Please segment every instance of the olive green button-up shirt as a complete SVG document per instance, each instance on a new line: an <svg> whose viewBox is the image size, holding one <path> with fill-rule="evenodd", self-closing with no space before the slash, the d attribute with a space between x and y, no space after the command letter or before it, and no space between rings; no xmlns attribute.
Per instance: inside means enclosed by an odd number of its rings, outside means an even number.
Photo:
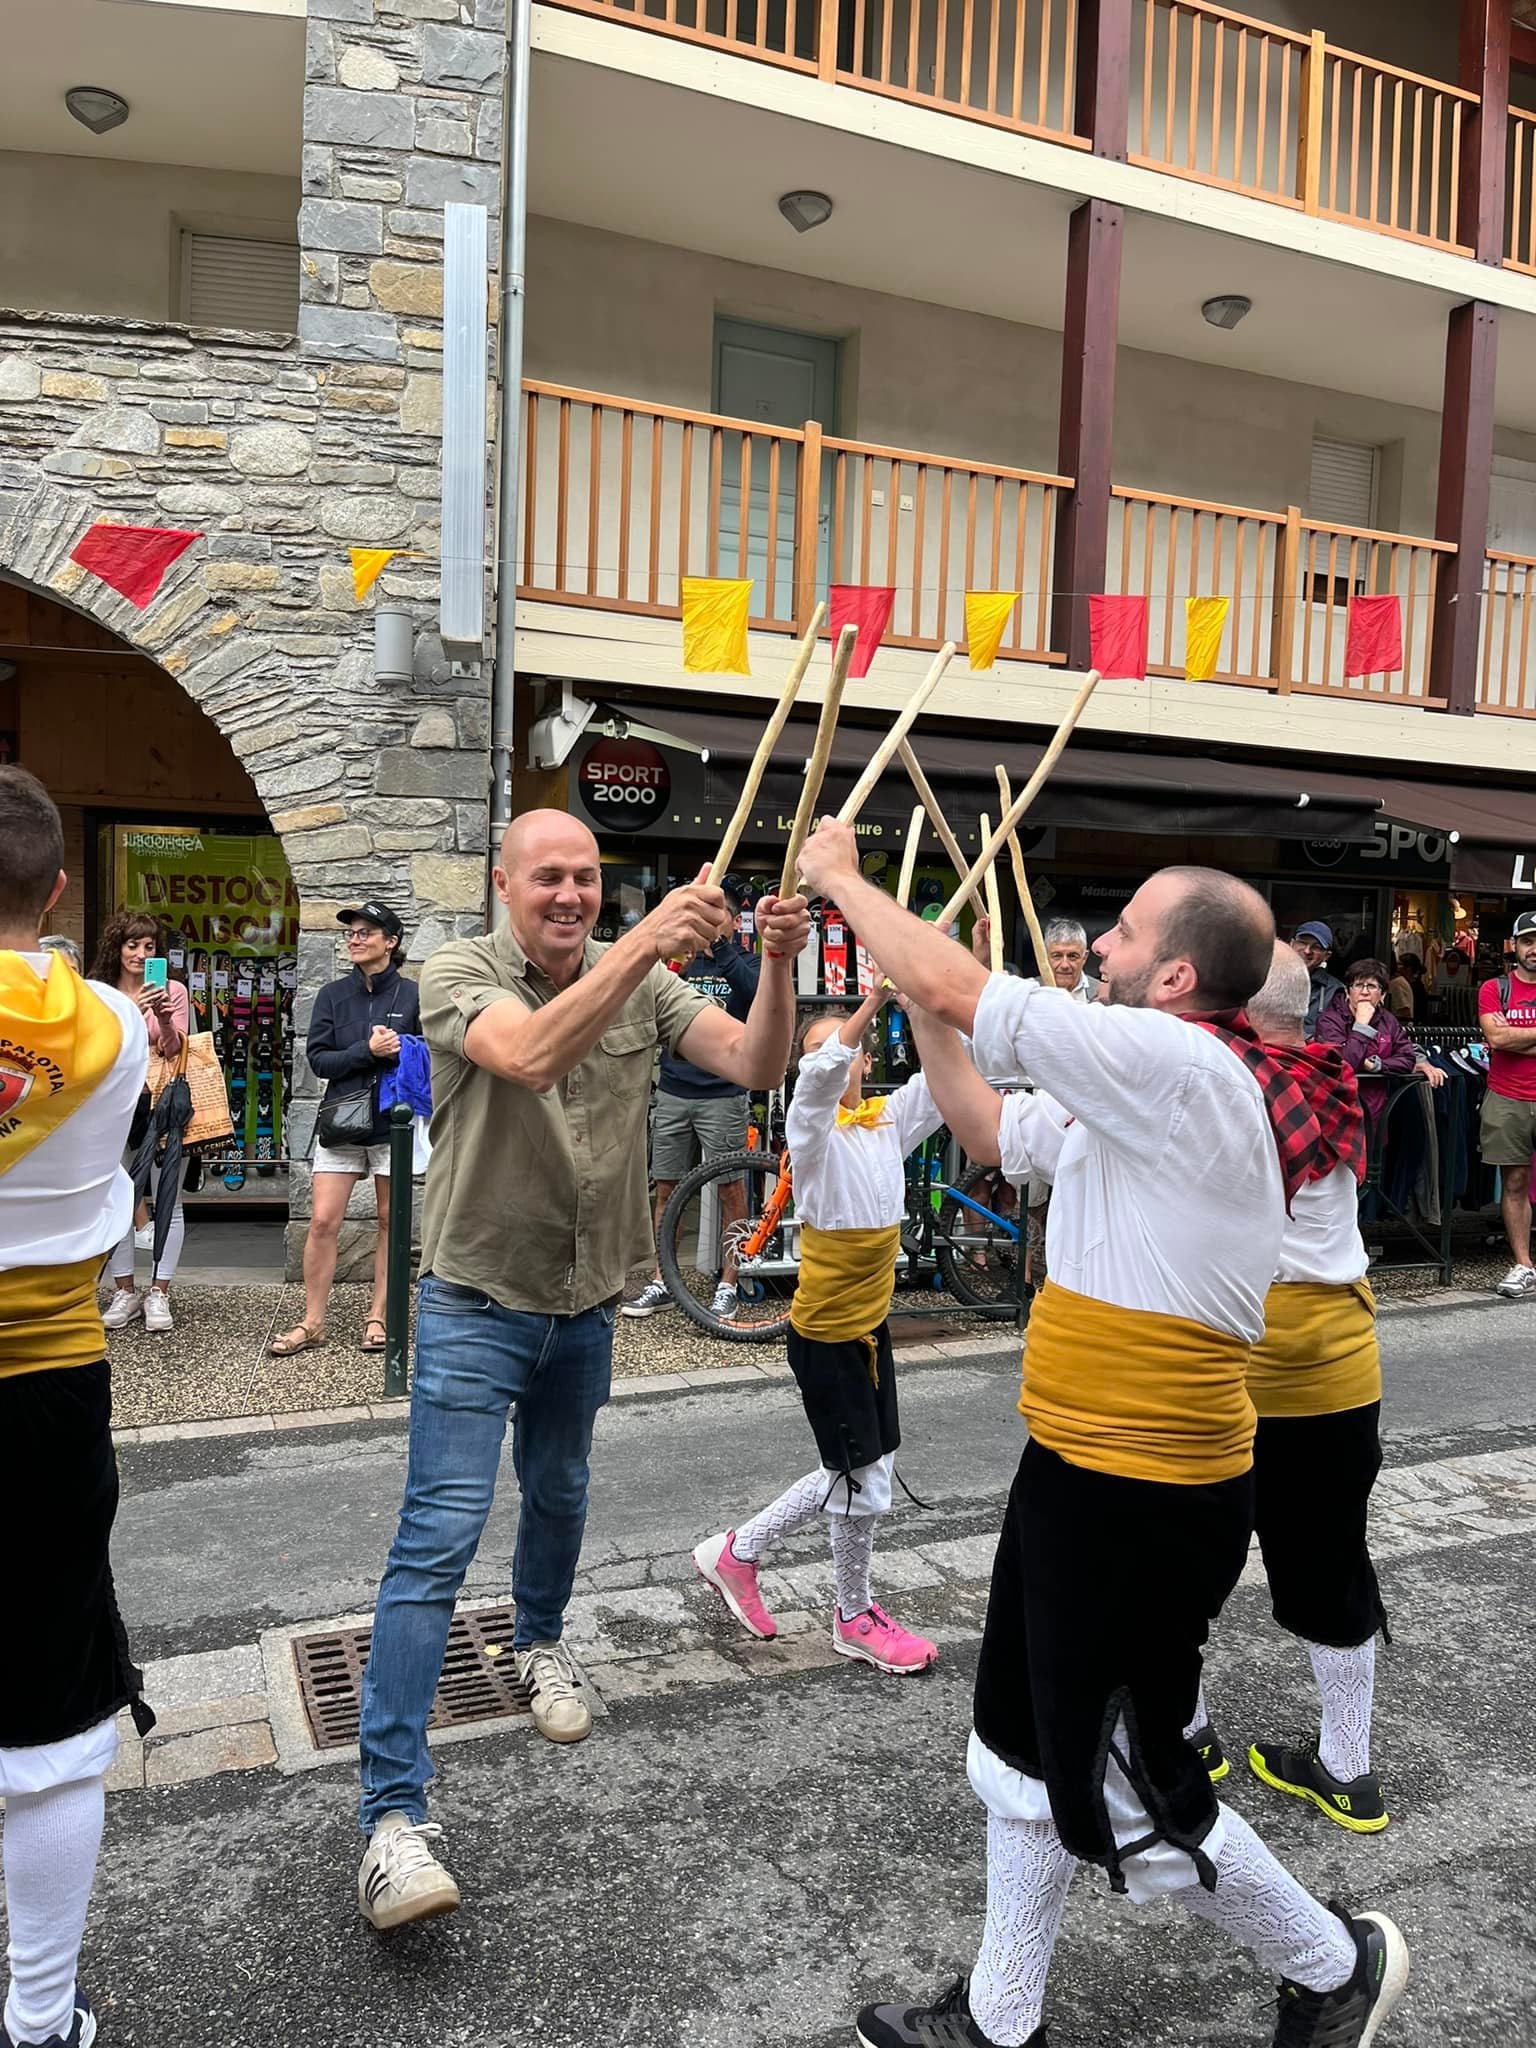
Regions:
<svg viewBox="0 0 1536 2048"><path fill-rule="evenodd" d="M546 1315L577 1315L618 1295L629 1270L653 1257L646 1149L649 1094L657 1045L672 1049L710 1001L660 964L640 983L584 1060L547 1091L537 1092L476 1066L463 1052L467 1025L493 1003L514 999L532 1010L552 1001L558 991L504 927L489 937L449 942L429 959L420 977L422 1028L432 1056L432 1155L426 1180L421 1271L482 1292L509 1310ZM581 972L589 972L607 948L588 940Z"/></svg>

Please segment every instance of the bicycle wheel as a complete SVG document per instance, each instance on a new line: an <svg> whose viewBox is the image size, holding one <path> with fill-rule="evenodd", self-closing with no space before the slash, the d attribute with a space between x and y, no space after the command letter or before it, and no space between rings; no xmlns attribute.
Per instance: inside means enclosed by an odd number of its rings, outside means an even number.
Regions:
<svg viewBox="0 0 1536 2048"><path fill-rule="evenodd" d="M1019 1241L1008 1234L998 1218L1021 1225L1019 1193L997 1168L974 1165L967 1167L941 1204L935 1234L935 1254L942 1281L955 1298L993 1320L1013 1320L1018 1308ZM993 1213L983 1216L955 1198L961 1193Z"/></svg>
<svg viewBox="0 0 1536 2048"><path fill-rule="evenodd" d="M679 1182L662 1215L657 1241L661 1274L675 1302L696 1326L729 1343L772 1342L786 1331L798 1274L792 1221L772 1221L766 1213L780 1183L780 1157L761 1149L724 1156L701 1165ZM713 1186L720 1234L718 1258L705 1257L706 1270L700 1270L698 1240L703 1196ZM735 1253L736 1293L731 1316L718 1315L713 1306L725 1258Z"/></svg>

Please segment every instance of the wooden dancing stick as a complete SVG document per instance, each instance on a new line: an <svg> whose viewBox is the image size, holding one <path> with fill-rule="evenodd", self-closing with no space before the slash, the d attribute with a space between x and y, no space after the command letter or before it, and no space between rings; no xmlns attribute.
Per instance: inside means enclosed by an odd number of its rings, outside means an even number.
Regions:
<svg viewBox="0 0 1536 2048"><path fill-rule="evenodd" d="M858 626L850 624L843 627L833 653L830 676L821 710L811 758L794 817L779 888L781 899L796 892L798 859L813 820L833 742L841 700L858 638Z"/></svg>
<svg viewBox="0 0 1536 2048"><path fill-rule="evenodd" d="M1101 677L1096 669L1091 668L1070 705L1044 755L1019 796L1005 813L999 824L962 880L955 894L941 912L939 920L941 926L953 920L978 879L983 875L1044 785Z"/></svg>
<svg viewBox="0 0 1536 2048"><path fill-rule="evenodd" d="M942 679L956 651L954 642L947 642L940 650L929 670L886 735L837 814L837 823L852 825L913 724Z"/></svg>
<svg viewBox="0 0 1536 2048"><path fill-rule="evenodd" d="M989 928L989 969L997 975L1003 971L1004 958L1001 897L996 865L994 860L986 869L984 880ZM988 814L984 811L978 816L983 843L990 839L991 829Z"/></svg>
<svg viewBox="0 0 1536 2048"><path fill-rule="evenodd" d="M908 906L925 815L924 806L920 803L913 810L909 823L900 871L896 899L898 907L904 908Z"/></svg>
<svg viewBox="0 0 1536 2048"><path fill-rule="evenodd" d="M1016 888L1022 913L1028 928L1042 985L1051 986L1053 979L1045 939L1029 885L1017 832L1010 832L1008 842ZM996 775L1003 811L1007 813L1012 801L1010 782L1005 768L1000 762L996 767Z"/></svg>
<svg viewBox="0 0 1536 2048"><path fill-rule="evenodd" d="M762 780L816 650L817 639L826 614L825 603L818 603L771 715L746 776L740 798L704 880L708 885L717 886L729 869L751 813Z"/></svg>
<svg viewBox="0 0 1536 2048"><path fill-rule="evenodd" d="M966 858L938 803L936 796L919 763L910 741L903 737L898 752L948 858L958 876L966 871ZM974 887L969 893L976 915L986 915L985 903L980 893Z"/></svg>

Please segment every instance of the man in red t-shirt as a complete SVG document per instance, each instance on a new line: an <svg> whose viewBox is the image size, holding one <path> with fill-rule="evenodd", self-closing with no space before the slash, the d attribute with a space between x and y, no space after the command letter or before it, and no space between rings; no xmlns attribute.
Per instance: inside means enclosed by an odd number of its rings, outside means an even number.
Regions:
<svg viewBox="0 0 1536 2048"><path fill-rule="evenodd" d="M1500 1168L1502 1216L1514 1264L1496 1291L1509 1299L1536 1295L1536 1271L1532 1268L1530 1179L1532 1154L1536 1149L1536 910L1526 910L1516 918L1512 933L1517 966L1511 974L1483 982L1478 995L1479 1022L1490 1050L1488 1087L1482 1111L1480 1141L1483 1162Z"/></svg>

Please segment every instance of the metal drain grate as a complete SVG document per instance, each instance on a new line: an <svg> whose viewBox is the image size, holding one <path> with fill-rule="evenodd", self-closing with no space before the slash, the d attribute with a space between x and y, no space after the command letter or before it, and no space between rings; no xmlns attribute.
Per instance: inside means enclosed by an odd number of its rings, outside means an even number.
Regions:
<svg viewBox="0 0 1536 2048"><path fill-rule="evenodd" d="M510 1605L456 1613L450 1628L446 1654L428 1725L433 1730L530 1713L529 1694L518 1678L512 1648L514 1614ZM301 1700L316 1750L331 1750L357 1742L362 1678L372 1634L367 1627L319 1633L293 1639L292 1651Z"/></svg>

